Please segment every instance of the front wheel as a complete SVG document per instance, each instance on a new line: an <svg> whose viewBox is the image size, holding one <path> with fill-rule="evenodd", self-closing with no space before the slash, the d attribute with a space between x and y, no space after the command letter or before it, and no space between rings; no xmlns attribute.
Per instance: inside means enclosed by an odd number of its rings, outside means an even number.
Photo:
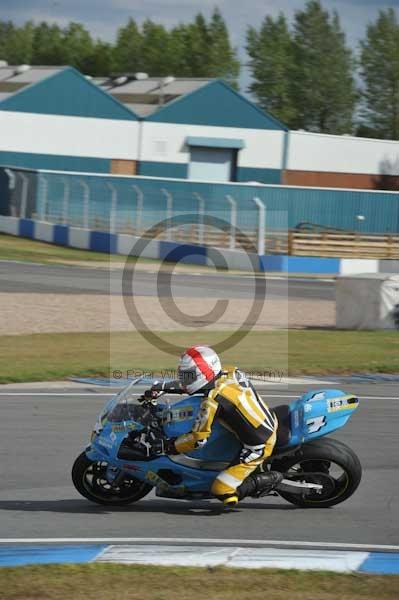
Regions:
<svg viewBox="0 0 399 600"><path fill-rule="evenodd" d="M139 500L148 494L153 487L127 474L117 486L113 486L106 480L106 471L109 463L102 461L91 461L83 451L76 459L72 469L72 480L75 487L80 494L89 500L98 504L113 506L121 506L129 504Z"/></svg>
<svg viewBox="0 0 399 600"><path fill-rule="evenodd" d="M330 507L340 503L349 498L355 491L359 485L362 473L360 461L354 452L345 444L337 440L329 438L325 438L304 444L297 454L273 461L271 468L285 473L288 479L311 483L320 484L324 487L320 492L313 492L300 495L279 491L280 495L289 502L301 507Z"/></svg>

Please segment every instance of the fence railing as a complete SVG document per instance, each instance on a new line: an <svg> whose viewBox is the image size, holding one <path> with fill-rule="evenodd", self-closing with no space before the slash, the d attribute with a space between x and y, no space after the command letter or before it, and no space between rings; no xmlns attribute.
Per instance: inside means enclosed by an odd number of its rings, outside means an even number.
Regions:
<svg viewBox="0 0 399 600"><path fill-rule="evenodd" d="M256 250L259 254L284 254L307 256L399 259L399 195L378 193L300 189L285 187L208 183L150 178L109 176L104 174L41 171L0 167L0 213L47 222L115 233L125 233L145 237L149 235L165 240L234 249ZM312 220L314 206L322 206L324 201L329 209L329 226L341 227L343 231L307 231L294 229L299 222ZM371 234L363 231L346 231L339 219L341 214L348 228L363 228L374 214L378 213L379 207L384 207L384 219L379 226L392 233ZM184 214L192 215L187 224L165 227L165 220Z"/></svg>
<svg viewBox="0 0 399 600"><path fill-rule="evenodd" d="M288 238L288 253L292 255L305 256L361 258L395 259L399 259L399 236L390 235L362 234L355 232L320 232L322 233L297 231L289 231Z"/></svg>
<svg viewBox="0 0 399 600"><path fill-rule="evenodd" d="M234 249L242 248L264 254L266 242L266 206L264 200L256 196L256 188L247 185L244 196L241 188L239 198L216 186L211 194L206 194L198 187L187 184L171 186L163 180L144 181L139 178L128 177L119 179L100 175L88 175L75 173L37 172L5 167L4 172L7 178L10 197L8 209L11 216L36 219L40 221L114 233L130 234L142 237L154 236L158 239ZM174 226L172 219L185 215L187 223Z"/></svg>

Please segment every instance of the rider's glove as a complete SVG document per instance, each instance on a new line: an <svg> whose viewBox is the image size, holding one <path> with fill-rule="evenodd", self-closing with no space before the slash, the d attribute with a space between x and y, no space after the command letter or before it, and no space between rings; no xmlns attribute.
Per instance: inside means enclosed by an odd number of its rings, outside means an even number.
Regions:
<svg viewBox="0 0 399 600"><path fill-rule="evenodd" d="M150 449L150 453L153 455L160 455L165 454L165 449L164 440L161 438L157 438L159 439L154 439L151 443Z"/></svg>
<svg viewBox="0 0 399 600"><path fill-rule="evenodd" d="M175 446L175 439L177 438L168 438L164 440L164 442L165 454L170 455L175 455L179 454Z"/></svg>
<svg viewBox="0 0 399 600"><path fill-rule="evenodd" d="M150 443L150 450L152 455L160 455L164 454L169 455L178 454L175 447L174 439L164 438L153 438Z"/></svg>
<svg viewBox="0 0 399 600"><path fill-rule="evenodd" d="M160 392L151 388L152 389L146 390L145 390L143 394L139 397L138 396L138 401L143 403L146 402L153 402L157 399L160 394Z"/></svg>

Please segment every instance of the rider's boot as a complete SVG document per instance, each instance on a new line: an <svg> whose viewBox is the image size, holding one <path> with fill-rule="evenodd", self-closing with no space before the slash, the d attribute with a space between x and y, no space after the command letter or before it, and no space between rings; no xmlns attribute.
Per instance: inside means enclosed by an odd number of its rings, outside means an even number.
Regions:
<svg viewBox="0 0 399 600"><path fill-rule="evenodd" d="M237 506L238 502L238 496L236 495L230 495L232 496L225 497L223 500L223 512L229 512L231 511Z"/></svg>
<svg viewBox="0 0 399 600"><path fill-rule="evenodd" d="M238 499L240 500L248 496L258 497L266 494L273 490L283 479L283 474L276 471L269 471L256 474L252 474L246 478L242 484L237 489Z"/></svg>

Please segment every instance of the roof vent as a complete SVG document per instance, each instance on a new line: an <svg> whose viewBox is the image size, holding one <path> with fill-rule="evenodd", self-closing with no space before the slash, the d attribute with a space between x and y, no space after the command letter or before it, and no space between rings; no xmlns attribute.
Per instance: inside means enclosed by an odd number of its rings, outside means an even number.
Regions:
<svg viewBox="0 0 399 600"><path fill-rule="evenodd" d="M114 85L121 85L125 84L128 80L128 77L126 76L120 76L113 80Z"/></svg>
<svg viewBox="0 0 399 600"><path fill-rule="evenodd" d="M6 67L8 66L8 62L5 60L0 60L0 67Z"/></svg>
<svg viewBox="0 0 399 600"><path fill-rule="evenodd" d="M19 65L14 71L14 74L17 75L21 74L26 72L31 68L30 65L22 64L23 65Z"/></svg>
<svg viewBox="0 0 399 600"><path fill-rule="evenodd" d="M175 81L175 77L173 76L167 76L161 80L161 85L168 85L174 82Z"/></svg>
<svg viewBox="0 0 399 600"><path fill-rule="evenodd" d="M136 80L140 81L141 80L145 80L149 78L148 73L140 72L138 72L134 74Z"/></svg>

